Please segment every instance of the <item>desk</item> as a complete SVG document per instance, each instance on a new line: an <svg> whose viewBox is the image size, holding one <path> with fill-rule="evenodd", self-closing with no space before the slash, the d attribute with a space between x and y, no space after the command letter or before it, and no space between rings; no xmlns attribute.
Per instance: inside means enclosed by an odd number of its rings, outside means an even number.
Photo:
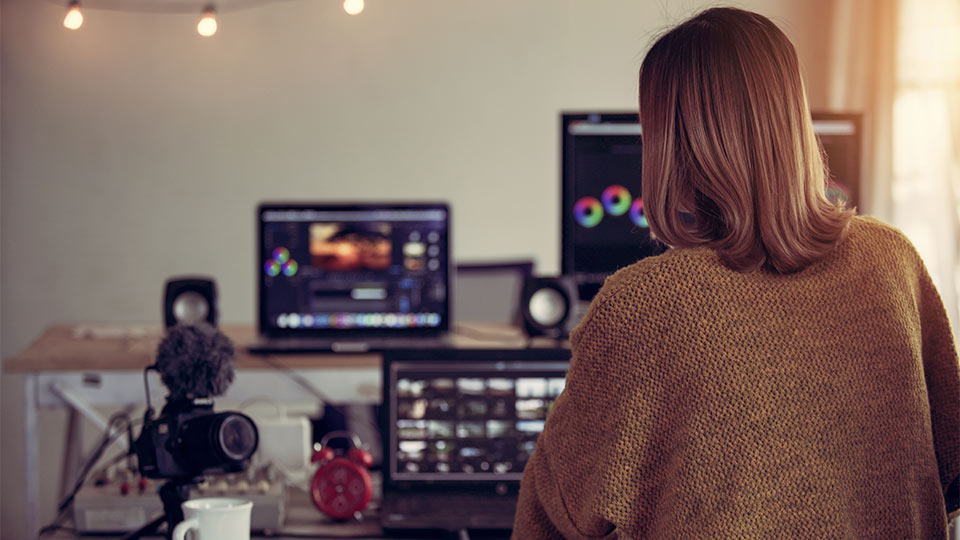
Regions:
<svg viewBox="0 0 960 540"><path fill-rule="evenodd" d="M39 491L37 447L37 407L120 406L145 403L142 369L154 362L157 345L162 338L161 329L126 328L114 326L98 331L96 325L57 325L48 329L24 351L4 361L3 371L24 374L24 420L26 531L39 530L37 510ZM378 404L381 397L381 360L379 354L313 354L253 355L246 351L257 335L252 326L234 325L220 328L236 345L236 379L221 400L237 401L266 396L288 402L313 402L317 398L276 367L291 370L320 390L334 403ZM504 325L478 323L461 325L462 332L455 334L454 346L466 348L524 348L529 345L518 329ZM151 377L150 391L154 406L160 406L166 391L157 377Z"/></svg>
<svg viewBox="0 0 960 540"><path fill-rule="evenodd" d="M448 540L457 536L449 532L440 531L405 534L401 536L386 536L378 524L379 480L374 477L375 497L364 512L362 521L333 522L318 512L310 501L306 493L292 489L288 491L286 526L270 536L252 535L251 539L292 540L301 540L305 538L332 539L349 538L355 540L381 540L391 538L403 538L407 540ZM87 535L80 536L69 531L59 531L43 538L46 540L118 540L116 535L93 536ZM470 531L470 538L477 540L505 540L509 538L509 531ZM160 534L146 538L164 538Z"/></svg>

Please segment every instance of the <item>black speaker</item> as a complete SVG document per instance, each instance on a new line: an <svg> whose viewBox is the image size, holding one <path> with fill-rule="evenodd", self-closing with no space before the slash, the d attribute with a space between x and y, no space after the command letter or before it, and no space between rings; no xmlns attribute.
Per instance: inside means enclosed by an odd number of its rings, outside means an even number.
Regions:
<svg viewBox="0 0 960 540"><path fill-rule="evenodd" d="M522 314L525 333L530 336L545 336L559 338L568 336L570 323L576 307L577 298L575 285L569 277L530 277L525 279L521 297L520 310Z"/></svg>
<svg viewBox="0 0 960 540"><path fill-rule="evenodd" d="M215 281L211 278L196 276L178 276L168 279L165 285L164 302L164 317L166 328L171 327L179 323L190 324L205 322L213 326L217 326L217 295Z"/></svg>

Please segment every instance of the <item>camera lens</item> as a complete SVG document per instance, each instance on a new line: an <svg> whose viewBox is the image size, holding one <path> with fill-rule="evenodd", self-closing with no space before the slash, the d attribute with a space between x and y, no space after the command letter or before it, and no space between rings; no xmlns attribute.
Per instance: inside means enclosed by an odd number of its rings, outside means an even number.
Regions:
<svg viewBox="0 0 960 540"><path fill-rule="evenodd" d="M218 440L222 451L228 459L240 461L249 458L256 449L257 445L257 432L252 420L245 416L238 414L228 414L223 419L218 431Z"/></svg>
<svg viewBox="0 0 960 540"><path fill-rule="evenodd" d="M214 413L202 413L183 421L178 431L174 444L170 446L169 450L186 475L211 474L222 472L236 472L242 470L244 463L256 450L259 442L257 429L252 419L238 412L228 412Z"/></svg>

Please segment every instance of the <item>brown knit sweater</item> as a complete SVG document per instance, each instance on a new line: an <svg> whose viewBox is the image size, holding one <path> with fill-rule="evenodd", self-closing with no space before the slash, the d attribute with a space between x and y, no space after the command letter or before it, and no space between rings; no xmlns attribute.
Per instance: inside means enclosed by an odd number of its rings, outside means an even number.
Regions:
<svg viewBox="0 0 960 540"><path fill-rule="evenodd" d="M676 250L638 262L609 278L571 339L574 353L564 392L554 405L522 482L513 538L942 538L946 536L945 488L960 472L960 376L951 330L940 299L916 251L902 233L873 219L858 217L851 223L849 235L828 257L796 274L740 273L724 268L715 252L704 248Z"/></svg>

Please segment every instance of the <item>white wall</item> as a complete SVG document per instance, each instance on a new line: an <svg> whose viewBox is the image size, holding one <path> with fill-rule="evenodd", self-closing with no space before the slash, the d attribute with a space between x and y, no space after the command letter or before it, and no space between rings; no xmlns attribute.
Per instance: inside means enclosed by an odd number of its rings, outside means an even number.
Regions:
<svg viewBox="0 0 960 540"><path fill-rule="evenodd" d="M202 271L218 278L225 321L252 321L254 312L253 207L260 199L441 198L454 204L456 256L465 258L535 255L543 271L556 271L559 252L558 110L634 107L636 71L652 32L688 13L697 2L646 2L635 0L374 0L360 17L345 16L336 0L297 0L221 15L218 35L203 40L194 31L196 16L116 13L88 10L83 29L72 33L59 25L65 9L47 2L4 0L3 37L3 272L3 355L15 353L54 320L159 321L161 284L168 275ZM752 4L784 22L800 46L817 44L809 5L782 0Z"/></svg>
<svg viewBox="0 0 960 540"><path fill-rule="evenodd" d="M74 33L61 27L65 7L35 0L2 0L2 125L0 129L0 208L2 356L14 354L54 321L159 321L163 279L179 273L207 273L217 278L224 322L251 322L254 316L254 205L262 199L447 199L453 204L455 257L466 259L534 256L541 272L556 272L559 258L559 110L634 108L637 70L652 35L707 3L679 0L371 0L361 17L346 16L337 0L292 0L220 15L217 36L203 40L194 31L198 15L135 14L93 10L96 0L86 2L84 27ZM813 106L825 103L826 10L832 1L752 0L737 4L774 17L794 40L806 67ZM19 391L3 393L4 487L2 537L19 538L19 501L7 501L23 482L21 444L12 436L19 428ZM41 425L57 425L45 434L45 462L58 463L61 424L41 415ZM56 467L43 471L44 497L41 519L50 518ZM7 390L21 379L6 377Z"/></svg>

